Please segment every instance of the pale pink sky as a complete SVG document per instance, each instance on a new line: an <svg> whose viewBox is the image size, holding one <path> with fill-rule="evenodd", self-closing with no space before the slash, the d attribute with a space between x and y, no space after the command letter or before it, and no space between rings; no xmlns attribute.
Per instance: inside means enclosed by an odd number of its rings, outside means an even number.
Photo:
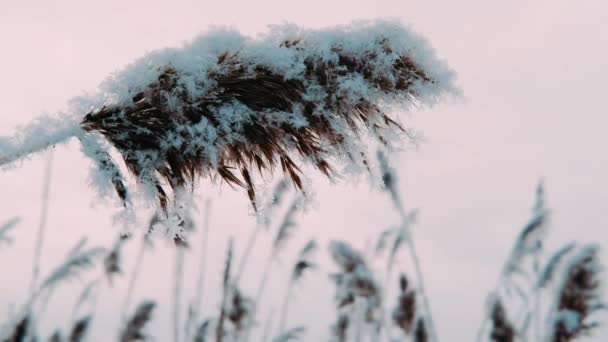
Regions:
<svg viewBox="0 0 608 342"><path fill-rule="evenodd" d="M432 42L438 53L457 71L467 102L446 104L413 115L408 120L428 138L419 148L395 156L406 204L420 210L419 223L415 229L437 325L444 341L470 341L477 330L486 292L494 285L502 262L531 207L534 187L539 177L545 178L549 205L553 210L550 247L572 240L594 241L608 247L608 162L607 107L604 94L608 77L608 6L601 0L501 1L247 1L211 2L195 1L101 1L5 1L0 4L0 67L0 135L10 134L16 125L27 123L43 113L59 110L72 97L93 89L106 75L152 49L179 44L212 25L231 25L250 35L263 30L267 25L288 21L311 28L346 23L355 18L399 17ZM111 226L109 206L96 203L95 192L86 186L89 165L74 142L55 149L48 237L44 251L43 269L48 271L83 234L93 243L108 244L117 228ZM300 220L301 227L292 246L297 250L308 236L319 237L325 255L325 242L332 238L346 238L359 247L397 220L385 198L363 182L355 186L347 182L331 186L317 179L316 207ZM17 214L25 219L15 232L16 244L1 250L0 268L5 280L0 296L0 320L11 305L24 302L29 276L45 158L38 156L14 169L0 172L0 223ZM253 224L244 195L226 188L201 190L202 196L214 195L207 294L217 293L226 236L246 232ZM315 341L326 335L335 313L327 303L334 294L325 274L333 268L325 261L324 268L299 288L290 315L290 325L310 324L306 340ZM170 335L170 305L173 252L159 245L154 255L147 259L137 291L138 299L149 296L161 301L152 330L162 341ZM115 327L126 283L123 277L112 291L105 291L99 305L93 340L104 341L104 332ZM50 329L69 317L73 294L81 286L77 283L57 292L44 325ZM277 303L282 298L285 268L294 253L287 251L270 297ZM249 276L257 284L255 265L261 266L265 257L262 249L253 257ZM186 264L188 289L195 285L194 259ZM205 315L217 309L217 298L209 294ZM132 243L126 252L128 270L131 266L136 248ZM605 331L594 340L605 340L608 335ZM243 239L235 247L242 249Z"/></svg>

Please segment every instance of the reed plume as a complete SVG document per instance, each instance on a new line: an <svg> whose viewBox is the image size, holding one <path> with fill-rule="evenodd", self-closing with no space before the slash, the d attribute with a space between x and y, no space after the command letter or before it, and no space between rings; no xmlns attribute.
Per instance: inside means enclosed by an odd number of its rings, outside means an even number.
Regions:
<svg viewBox="0 0 608 342"><path fill-rule="evenodd" d="M3 244L10 244L14 241L13 240L8 234L10 231L16 227L20 220L19 218L13 218L5 223L1 226L0 227L0 246Z"/></svg>
<svg viewBox="0 0 608 342"><path fill-rule="evenodd" d="M317 244L315 240L309 240L298 254L298 257L292 269L283 303L279 326L279 334L283 334L287 320L289 304L292 297L293 286L299 282L303 278L304 273L317 267L316 263L311 260L312 254L317 250Z"/></svg>
<svg viewBox="0 0 608 342"><path fill-rule="evenodd" d="M73 326L70 332L69 338L69 342L79 342L84 341L90 325L92 320L92 316L88 315L78 320Z"/></svg>
<svg viewBox="0 0 608 342"><path fill-rule="evenodd" d="M207 338L207 335L210 329L209 329L211 324L211 320L204 320L199 326L194 337L194 342L205 342Z"/></svg>
<svg viewBox="0 0 608 342"><path fill-rule="evenodd" d="M182 189L200 177L218 179L245 189L253 207L257 208L254 174L272 174L278 166L298 189L302 189L302 165L309 164L328 177L338 172L338 165L348 163L361 167L368 164L362 136L368 136L387 146L400 142L399 133L406 130L388 113L393 107L403 111L414 105L432 105L445 95L458 92L453 84L454 74L435 55L425 41L396 21L375 21L318 31L298 29L292 26L277 27L261 39L246 38L235 32L218 31L204 35L181 48L153 52L136 61L101 85L99 97L78 99L66 118L45 118L25 128L12 139L0 138L0 165L11 163L49 146L77 137L83 145L83 151L97 163L99 182L113 186L126 206L130 200L124 177L107 149L111 146L119 152L127 169L148 192L156 195L160 207L165 209L169 201L169 190Z"/></svg>
<svg viewBox="0 0 608 342"><path fill-rule="evenodd" d="M10 333L2 342L21 342L26 341L26 337L30 336L30 331L32 327L32 319L29 314L25 315L19 320Z"/></svg>
<svg viewBox="0 0 608 342"><path fill-rule="evenodd" d="M600 269L598 257L599 249L597 245L587 245L580 248L577 253L569 257L563 269L557 284L555 302L549 314L546 342L562 342L571 341L581 336L590 334L600 323L592 320L592 314L604 308L600 292L601 284L599 275Z"/></svg>
<svg viewBox="0 0 608 342"><path fill-rule="evenodd" d="M392 316L393 322L406 334L410 334L416 315L416 293L408 287L408 281L405 275L403 273L399 279L399 294L396 307L393 309Z"/></svg>
<svg viewBox="0 0 608 342"><path fill-rule="evenodd" d="M416 326L414 332L414 337L413 341L416 342L427 342L429 341L429 337L424 319L420 318L417 321Z"/></svg>
<svg viewBox="0 0 608 342"><path fill-rule="evenodd" d="M112 280L114 276L123 272L121 265L121 261L122 249L125 243L130 237L129 235L120 235L117 239L109 253L105 257L103 261L104 271L109 283L112 284Z"/></svg>
<svg viewBox="0 0 608 342"><path fill-rule="evenodd" d="M130 342L145 341L149 339L147 334L143 331L148 322L151 321L153 311L156 306L156 303L152 301L147 300L140 303L132 317L128 321L120 337L120 342Z"/></svg>
<svg viewBox="0 0 608 342"><path fill-rule="evenodd" d="M350 323L350 319L348 315L344 313L340 313L336 322L332 327L332 335L336 341L341 342L346 342L347 340L348 332Z"/></svg>
<svg viewBox="0 0 608 342"><path fill-rule="evenodd" d="M515 342L515 330L508 318L506 311L503 305L499 299L496 299L493 306L491 316L492 328L490 332L490 337L491 341L498 342Z"/></svg>

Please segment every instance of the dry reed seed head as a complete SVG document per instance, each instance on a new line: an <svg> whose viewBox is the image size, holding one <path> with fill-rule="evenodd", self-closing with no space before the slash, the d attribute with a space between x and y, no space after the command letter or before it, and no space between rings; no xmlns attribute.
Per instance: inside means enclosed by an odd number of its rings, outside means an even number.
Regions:
<svg viewBox="0 0 608 342"><path fill-rule="evenodd" d="M416 326L414 332L413 341L416 342L428 342L429 340L427 328L423 318L418 318L416 324Z"/></svg>
<svg viewBox="0 0 608 342"><path fill-rule="evenodd" d="M541 250L543 238L546 236L550 212L544 205L544 188L541 181L538 186L536 192L535 204L534 204L531 217L519 234L507 263L505 270L506 275L519 272L523 259Z"/></svg>
<svg viewBox="0 0 608 342"><path fill-rule="evenodd" d="M110 252L106 255L103 261L104 269L107 278L111 285L112 279L114 275L122 273L121 262L121 258L122 248L125 242L129 239L129 235L121 235L114 245Z"/></svg>
<svg viewBox="0 0 608 342"><path fill-rule="evenodd" d="M119 341L124 342L130 342L143 341L148 340L148 337L144 330L145 327L148 322L151 321L153 311L156 306L156 303L152 301L144 301L140 303L132 317L128 321Z"/></svg>
<svg viewBox="0 0 608 342"><path fill-rule="evenodd" d="M69 342L79 342L84 341L89 328L90 324L92 320L92 315L87 315L76 322L72 328L70 333Z"/></svg>
<svg viewBox="0 0 608 342"><path fill-rule="evenodd" d="M0 226L0 247L3 243L10 244L11 244L13 240L8 234L19 222L20 218L15 217Z"/></svg>
<svg viewBox="0 0 608 342"><path fill-rule="evenodd" d="M194 337L194 342L205 342L207 338L207 336L210 330L211 321L212 320L208 319L201 323L197 329L196 333Z"/></svg>
<svg viewBox="0 0 608 342"><path fill-rule="evenodd" d="M317 264L313 262L306 260L298 260L294 266L292 273L292 278L295 282L296 281L302 278L303 274L308 270L311 270L317 267Z"/></svg>
<svg viewBox="0 0 608 342"><path fill-rule="evenodd" d="M107 252L105 248L97 247L90 247L85 250L86 239L81 239L69 252L63 263L58 266L42 283L39 288L40 290L45 289L62 281L68 280L79 276L83 272L92 267L98 259L104 256Z"/></svg>
<svg viewBox="0 0 608 342"><path fill-rule="evenodd" d="M348 315L344 313L340 313L335 324L332 327L332 332L334 337L336 337L337 341L342 342L346 342L347 340L348 330L350 323L350 319Z"/></svg>
<svg viewBox="0 0 608 342"><path fill-rule="evenodd" d="M287 241L293 234L294 230L297 226L297 221L296 223L295 217L301 209L306 199L302 195L298 195L292 202L285 214L283 219L278 227L276 235L273 242L273 253L278 253L283 246Z"/></svg>
<svg viewBox="0 0 608 342"><path fill-rule="evenodd" d="M333 259L341 268L345 272L351 272L359 265L365 264L364 263L362 256L356 251L347 243L342 241L331 241L329 247L331 255Z"/></svg>
<svg viewBox="0 0 608 342"><path fill-rule="evenodd" d="M13 342L20 342L25 341L27 336L31 337L32 323L32 319L30 314L28 313L16 323L12 331L7 338L6 341Z"/></svg>
<svg viewBox="0 0 608 342"><path fill-rule="evenodd" d="M491 341L500 342L511 342L515 341L516 332L513 326L509 320L507 313L502 303L499 299L496 299L493 306L491 316L492 324L492 328L489 336Z"/></svg>
<svg viewBox="0 0 608 342"><path fill-rule="evenodd" d="M554 341L569 341L588 333L599 324L592 321L590 316L597 311L604 308L600 294L601 281L599 276L600 268L598 257L599 246L593 245L587 245L579 249L578 253L570 257L567 264L563 269L562 278L557 290L558 295L556 312L552 312L553 316L549 328Z"/></svg>
<svg viewBox="0 0 608 342"><path fill-rule="evenodd" d="M357 304L362 303L366 321L372 323L377 321L378 317L377 312L381 306L380 288L375 279L372 273L365 263L359 252L355 251L347 243L339 241L332 241L330 244L330 250L334 259L341 268L341 272L330 275L336 286L335 299L338 309Z"/></svg>
<svg viewBox="0 0 608 342"><path fill-rule="evenodd" d="M228 302L227 317L234 326L237 331L241 331L252 323L252 316L254 303L252 299L244 296L238 288L234 287L232 288L230 299Z"/></svg>
<svg viewBox="0 0 608 342"><path fill-rule="evenodd" d="M298 189L302 188L300 160L315 167L329 178L337 169L336 164L362 164L368 161L352 157L363 152L366 144L360 139L366 134L384 144L392 144L404 129L386 113L392 107L407 108L414 103L431 105L444 95L455 92L453 73L438 60L422 40L398 23L377 21L346 28L334 29L330 36L321 31L300 31L301 37L294 39L276 39L285 32L275 32L262 40L240 38L240 43L210 48L218 39L212 35L203 37L183 48L146 56L108 81L103 87L110 101L89 112L82 121L81 128L89 134L101 134L120 152L130 172L144 185L156 192L161 208L168 204L166 184L173 189L191 184L199 177L219 178L229 184L244 187L254 207L256 190L252 180L254 170L261 174L273 173L277 165Z"/></svg>
<svg viewBox="0 0 608 342"><path fill-rule="evenodd" d="M403 208L399 192L397 186L397 178L396 174L391 166L390 166L387 158L382 150L378 149L377 152L377 157L379 164L380 170L382 177L382 183L385 190L389 193L394 204L398 209L398 210L402 210Z"/></svg>
<svg viewBox="0 0 608 342"><path fill-rule="evenodd" d="M157 211L149 222L147 234L150 235L159 235L163 237L171 237L176 247L184 248L188 248L189 246L186 235L194 230L194 221L191 216L189 208L182 205L172 207L170 208L165 208L164 212L162 211Z"/></svg>
<svg viewBox="0 0 608 342"><path fill-rule="evenodd" d="M314 255L312 255L317 249L317 244L316 240L312 239L307 242L298 255L298 259L294 265L292 272L292 281L296 282L301 279L303 275L306 271L311 270L317 267L316 263L309 259Z"/></svg>
<svg viewBox="0 0 608 342"><path fill-rule="evenodd" d="M399 288L401 292L401 293L405 293L408 289L408 281L406 276L404 275L406 274L401 274L399 278Z"/></svg>
<svg viewBox="0 0 608 342"><path fill-rule="evenodd" d="M397 300L397 304L393 310L392 315L393 322L407 334L409 334L413 325L416 314L416 293L412 290L408 289L407 277L401 273L399 280L399 286L400 292Z"/></svg>
<svg viewBox="0 0 608 342"><path fill-rule="evenodd" d="M281 178L281 179L275 186L272 194L271 203L269 203L273 206L277 206L281 204L283 198L285 193L288 189L288 180L285 178Z"/></svg>

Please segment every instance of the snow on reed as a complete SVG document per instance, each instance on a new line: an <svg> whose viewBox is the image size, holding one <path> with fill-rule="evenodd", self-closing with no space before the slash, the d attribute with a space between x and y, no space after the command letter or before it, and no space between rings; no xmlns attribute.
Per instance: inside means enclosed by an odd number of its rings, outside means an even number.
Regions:
<svg viewBox="0 0 608 342"><path fill-rule="evenodd" d="M402 143L405 130L391 113L435 104L448 95L458 94L453 73L424 39L399 22L376 20L319 30L303 29L294 25L272 26L269 31L256 37L247 37L234 30L214 29L179 47L153 51L134 61L104 81L95 94L74 99L68 111L58 117L45 117L19 130L12 138L0 138L0 165L6 165L76 136L82 144L84 154L95 162L97 169L92 178L104 194L112 187L127 207L131 198L122 170L110 155L117 152L148 198L157 198L157 206L166 210L170 203L169 192L194 184L198 177L218 178L230 184L245 187L252 204L256 209L255 173L269 175L279 166L298 188L302 187L302 165L311 165L330 178L364 170L368 167L369 138L389 147Z"/></svg>

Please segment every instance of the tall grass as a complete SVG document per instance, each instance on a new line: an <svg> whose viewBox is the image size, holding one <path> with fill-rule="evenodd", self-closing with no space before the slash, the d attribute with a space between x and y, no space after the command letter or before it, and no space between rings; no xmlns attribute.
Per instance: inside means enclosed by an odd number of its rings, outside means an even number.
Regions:
<svg viewBox="0 0 608 342"><path fill-rule="evenodd" d="M597 245L569 243L551 253L538 253L547 234L549 211L544 205L544 187L539 184L531 218L516 239L512 252L505 262L497 285L490 293L485 317L477 339L481 341L571 341L593 333L599 323L596 313L604 309L601 293L602 278ZM413 212L405 213L396 180L386 164L383 169L384 187L402 220L396 227L382 233L378 240L375 255L368 256L345 241L334 241L327 247L338 269L331 277L335 286L336 322L329 328L329 339L336 341L439 341L422 281L422 269L415 268L415 277L408 276L395 260L402 248L412 249L413 241L409 227L414 221ZM183 322L180 289L184 271L183 258L190 257L183 244L176 244L177 257L173 305L172 339L176 341L247 341L256 329L262 341L276 342L306 340L306 321L291 326L289 318L294 288L305 289L301 281L307 272L319 269L314 257L319 245L312 238L296 254L278 312L273 309L262 325L254 324L265 302L261 296L251 298L241 291L239 283L248 281L235 266L235 249L231 239L227 248L220 295L208 295L209 298L221 298L216 314L202 321L200 315L204 275L207 271L205 254L201 254L196 292ZM92 323L96 317L96 306L91 304L85 314L80 314L87 301L96 302L96 290L123 270L121 252L123 246L134 240L127 237L118 237L110 248L87 247L85 238L78 242L66 255L64 262L45 276L21 309L3 325L1 341L26 341L39 340L43 332L38 329L51 294L65 281L79 275L98 263L102 266L102 273L86 285L76 301L68 331L57 329L48 339L52 341L87 341ZM121 342L152 340L145 327L154 320L153 313L159 303L149 300L143 301L133 312L129 306L144 253L149 247L153 238L147 235L141 243L134 267L128 279L127 295L122 309L120 330L114 334ZM277 225L267 264L271 266L296 226L296 212L301 199L297 195ZM207 208L201 233L203 245L207 245L209 206ZM2 226L0 237L5 236L18 222L13 220ZM369 264L378 261L386 263L382 274L372 270ZM263 287L272 274L267 271L258 287ZM397 287L396 298L388 298L392 286ZM244 249L251 253L255 243ZM273 323L276 319L279 323L273 330Z"/></svg>
<svg viewBox="0 0 608 342"><path fill-rule="evenodd" d="M496 288L491 291L486 314L477 338L481 341L572 341L589 334L599 325L595 314L604 308L600 290L602 279L597 245L567 244L546 256L538 252L545 238L549 212L544 205L544 187L539 184L531 218L517 238L512 251L505 263ZM416 268L416 278L409 277L394 261L402 246L412 249L413 241L409 227L414 221L414 215L403 210L396 180L389 167L383 165L384 187L400 215L401 223L394 228L382 233L378 240L375 255L367 256L345 241L332 241L328 249L339 270L331 276L336 288L336 321L330 329L330 339L337 341L439 341L422 281L422 269ZM306 272L317 269L314 255L319 247L313 238L303 246L294 260L278 315L278 327L272 330L273 313L268 316L263 327L252 324L265 303L260 295L251 299L239 289L239 283L247 280L235 272L234 245L231 240L227 250L220 296L214 295L209 298L221 298L216 316L200 321L200 309L206 256L202 253L195 298L188 307L187 323L179 318L182 310L180 290L183 273L183 259L189 256L181 244L176 245L177 258L173 305L173 341L246 341L255 329L261 329L262 341L297 341L305 338L306 326L300 325L289 326L290 305L294 287L299 285ZM55 288L99 262L102 266L102 274L86 285L77 300L68 331L56 330L49 339L53 341L86 341L96 309L94 304L84 316L79 313L86 301L95 300L95 290L102 286L104 278L111 282L113 275L122 274L121 248L131 240L127 237L118 237L111 248L86 247L86 240L81 240L67 254L65 260L42 280L20 311L2 326L2 341L30 341L40 339L38 326L42 320L45 308ZM129 304L145 250L151 245L151 237L144 237L128 281L127 296L122 310L121 331L116 333L120 341L137 341L151 339L145 328L153 319L153 312L158 304L154 301L144 301L130 314ZM295 213L302 198L296 197L277 226L267 265L272 265L296 224ZM386 257L384 275L375 273L368 265L373 259ZM209 207L206 207L201 243L207 245ZM0 237L5 236L18 222L13 220L2 226ZM394 300L386 297L391 286L398 286L397 296ZM263 287L271 276L268 267L258 288ZM250 254L255 243L245 248ZM410 257L416 254L410 250Z"/></svg>

